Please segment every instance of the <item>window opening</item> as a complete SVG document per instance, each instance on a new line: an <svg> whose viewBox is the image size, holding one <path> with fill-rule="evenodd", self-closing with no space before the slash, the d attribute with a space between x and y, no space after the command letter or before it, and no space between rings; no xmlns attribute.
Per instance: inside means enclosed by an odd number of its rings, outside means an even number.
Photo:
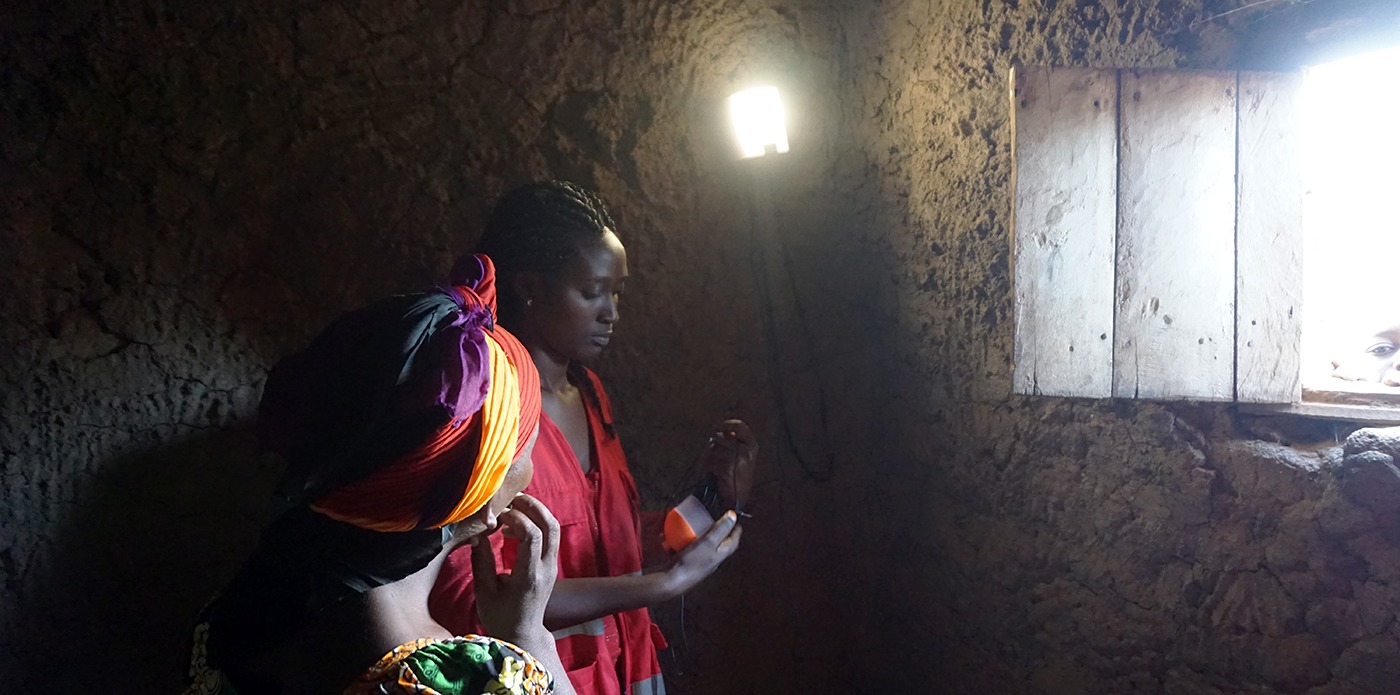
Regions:
<svg viewBox="0 0 1400 695"><path fill-rule="evenodd" d="M1400 47L1353 57L1307 69L1303 87L1300 119L1303 170L1304 300L1301 353L1304 400L1400 404L1400 258L1400 212L1395 209L1400 190L1400 92L1392 88L1400 69Z"/></svg>

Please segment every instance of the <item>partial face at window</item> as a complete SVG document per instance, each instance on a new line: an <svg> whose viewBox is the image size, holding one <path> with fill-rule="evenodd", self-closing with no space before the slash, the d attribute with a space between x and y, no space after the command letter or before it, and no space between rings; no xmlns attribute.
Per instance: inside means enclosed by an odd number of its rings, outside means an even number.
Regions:
<svg viewBox="0 0 1400 695"><path fill-rule="evenodd" d="M520 337L531 349L544 349L561 361L588 362L598 357L610 341L615 323L619 320L618 303L628 276L625 248L614 233L607 231L602 237L584 247L555 276L530 278L522 294L527 300Z"/></svg>
<svg viewBox="0 0 1400 695"><path fill-rule="evenodd" d="M1389 386L1400 386L1400 324L1383 330L1355 344L1356 349L1349 351L1333 361L1333 377L1353 381L1377 382Z"/></svg>

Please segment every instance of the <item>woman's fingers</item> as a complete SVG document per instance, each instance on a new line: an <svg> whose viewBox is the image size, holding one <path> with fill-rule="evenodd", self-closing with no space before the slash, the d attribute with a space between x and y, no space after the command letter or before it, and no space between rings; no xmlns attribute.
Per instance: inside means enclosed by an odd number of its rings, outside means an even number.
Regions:
<svg viewBox="0 0 1400 695"><path fill-rule="evenodd" d="M721 541L718 548L719 552L726 558L736 552L739 546L743 530L742 526L736 523Z"/></svg>
<svg viewBox="0 0 1400 695"><path fill-rule="evenodd" d="M471 548L471 559L474 581L477 586L477 591L484 589L489 592L497 586L497 570L495 554L489 539L484 536L474 541Z"/></svg>
<svg viewBox="0 0 1400 695"><path fill-rule="evenodd" d="M514 565L508 573L500 573L492 545L487 538L480 538L473 547L472 561L476 584L478 615L490 634L514 635L526 630L542 629L543 616L557 576L557 560L559 540L559 526L553 515L536 498L521 494L497 517L502 536L518 540Z"/></svg>
<svg viewBox="0 0 1400 695"><path fill-rule="evenodd" d="M752 446L756 443L756 439L750 427L741 420L731 419L723 422L711 433L711 439L714 444L728 444L746 448Z"/></svg>
<svg viewBox="0 0 1400 695"><path fill-rule="evenodd" d="M746 446L755 444L756 440L751 428L741 420L731 419L724 422L721 426L721 431L726 433L728 437L740 444Z"/></svg>
<svg viewBox="0 0 1400 695"><path fill-rule="evenodd" d="M737 551L742 532L734 512L730 511L713 524L701 537L681 551L668 571L680 583L680 590L684 592L710 575L724 562Z"/></svg>
<svg viewBox="0 0 1400 695"><path fill-rule="evenodd" d="M721 502L736 509L747 506L752 489L758 449L755 437L750 427L741 420L730 419L720 424L711 436L706 456L707 470L715 476L718 483Z"/></svg>
<svg viewBox="0 0 1400 695"><path fill-rule="evenodd" d="M511 508L499 516L503 536L518 540L515 565L513 573L523 576L522 570L528 571L529 565L538 562L540 550L542 532L529 517L517 510Z"/></svg>
<svg viewBox="0 0 1400 695"><path fill-rule="evenodd" d="M559 536L558 523L548 509L532 496L520 495L513 501L511 510L501 516L504 534L519 540L513 574L543 588L547 594L556 579Z"/></svg>
<svg viewBox="0 0 1400 695"><path fill-rule="evenodd" d="M742 533L742 528L737 521L737 514L733 511L729 511L713 524L697 542L706 544L715 548L721 559L736 551Z"/></svg>
<svg viewBox="0 0 1400 695"><path fill-rule="evenodd" d="M537 547L532 549L539 552L534 555L552 567L557 561L560 538L560 530L557 520L544 504L532 496L522 493L515 498L512 508L520 513L540 531Z"/></svg>
<svg viewBox="0 0 1400 695"><path fill-rule="evenodd" d="M738 420L728 420L721 424L710 436L710 448L715 451L722 451L733 458L731 465L752 464L758 449L755 436L748 425Z"/></svg>

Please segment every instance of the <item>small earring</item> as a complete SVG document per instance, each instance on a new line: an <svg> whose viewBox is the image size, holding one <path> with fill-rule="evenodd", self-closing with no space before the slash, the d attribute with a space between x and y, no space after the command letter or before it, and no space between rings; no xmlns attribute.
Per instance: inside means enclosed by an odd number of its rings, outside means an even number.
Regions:
<svg viewBox="0 0 1400 695"><path fill-rule="evenodd" d="M534 303L533 299L527 299L526 302L526 306L528 307L533 306Z"/></svg>

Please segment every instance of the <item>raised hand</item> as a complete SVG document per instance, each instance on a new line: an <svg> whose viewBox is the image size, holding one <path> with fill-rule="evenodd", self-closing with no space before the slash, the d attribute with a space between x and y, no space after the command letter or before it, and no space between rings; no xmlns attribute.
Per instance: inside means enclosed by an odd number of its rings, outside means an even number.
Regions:
<svg viewBox="0 0 1400 695"><path fill-rule="evenodd" d="M524 640L527 635L537 635L543 628L544 613L557 577L559 534L558 522L545 506L533 497L522 493L515 498L510 508L498 516L503 535L519 540L516 561L510 573L498 573L496 559L488 540L484 537L476 541L472 549L472 560L478 616L489 635L510 641Z"/></svg>
<svg viewBox="0 0 1400 695"><path fill-rule="evenodd" d="M741 420L731 419L721 423L712 434L704 455L705 469L714 476L718 487L719 500L726 508L740 510L745 509L750 501L758 452L758 445L751 429Z"/></svg>

